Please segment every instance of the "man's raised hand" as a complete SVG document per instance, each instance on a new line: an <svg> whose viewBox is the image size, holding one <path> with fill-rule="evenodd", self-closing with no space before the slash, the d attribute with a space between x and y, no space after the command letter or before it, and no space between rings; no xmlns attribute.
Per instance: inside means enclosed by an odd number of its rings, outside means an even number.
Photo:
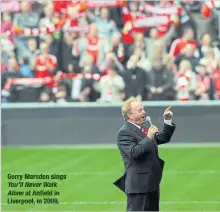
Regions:
<svg viewBox="0 0 220 212"><path fill-rule="evenodd" d="M164 112L163 116L165 120L169 120L172 119L173 115L173 112L171 110L171 106L169 106Z"/></svg>

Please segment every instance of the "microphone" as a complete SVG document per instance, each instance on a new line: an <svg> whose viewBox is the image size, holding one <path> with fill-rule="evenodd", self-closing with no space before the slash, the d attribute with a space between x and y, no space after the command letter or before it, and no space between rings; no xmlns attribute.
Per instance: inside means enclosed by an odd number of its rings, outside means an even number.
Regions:
<svg viewBox="0 0 220 212"><path fill-rule="evenodd" d="M151 117L149 115L148 117L147 115L146 120L149 124L151 127L153 125L151 121Z"/></svg>
<svg viewBox="0 0 220 212"><path fill-rule="evenodd" d="M152 125L153 127L152 121L151 123L151 118L152 117L148 116L147 115L146 120L149 124L151 128ZM159 133L157 131L155 134L156 139L159 139Z"/></svg>

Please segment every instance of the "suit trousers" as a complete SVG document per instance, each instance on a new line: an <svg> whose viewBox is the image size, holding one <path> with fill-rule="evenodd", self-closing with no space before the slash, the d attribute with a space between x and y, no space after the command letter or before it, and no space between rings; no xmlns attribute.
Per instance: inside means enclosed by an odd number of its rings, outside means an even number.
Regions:
<svg viewBox="0 0 220 212"><path fill-rule="evenodd" d="M159 189L151 192L139 194L128 194L127 197L127 211L159 211L159 202L160 196Z"/></svg>

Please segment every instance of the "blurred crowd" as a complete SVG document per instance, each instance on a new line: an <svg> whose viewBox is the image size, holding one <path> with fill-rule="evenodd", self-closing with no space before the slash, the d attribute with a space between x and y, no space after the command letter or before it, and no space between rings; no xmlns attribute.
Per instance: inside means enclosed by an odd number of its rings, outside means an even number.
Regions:
<svg viewBox="0 0 220 212"><path fill-rule="evenodd" d="M187 101L194 100L220 100L220 33L219 29L220 21L220 1L211 0L207 1L183 0L136 1L116 0L95 1L91 0L67 0L63 1L51 0L34 0L28 1L2 0L1 5L1 99L2 103L13 102L55 102L59 103L66 102L117 102L124 101L133 95L144 102L154 100L158 101L169 100Z"/></svg>

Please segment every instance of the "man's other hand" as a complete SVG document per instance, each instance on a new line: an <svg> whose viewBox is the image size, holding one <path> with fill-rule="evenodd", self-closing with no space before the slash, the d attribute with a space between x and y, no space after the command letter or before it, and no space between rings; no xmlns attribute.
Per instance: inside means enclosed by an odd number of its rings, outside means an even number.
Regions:
<svg viewBox="0 0 220 212"><path fill-rule="evenodd" d="M158 128L154 125L150 127L148 131L147 136L148 137L151 139L153 139L154 136L156 132L159 132Z"/></svg>

